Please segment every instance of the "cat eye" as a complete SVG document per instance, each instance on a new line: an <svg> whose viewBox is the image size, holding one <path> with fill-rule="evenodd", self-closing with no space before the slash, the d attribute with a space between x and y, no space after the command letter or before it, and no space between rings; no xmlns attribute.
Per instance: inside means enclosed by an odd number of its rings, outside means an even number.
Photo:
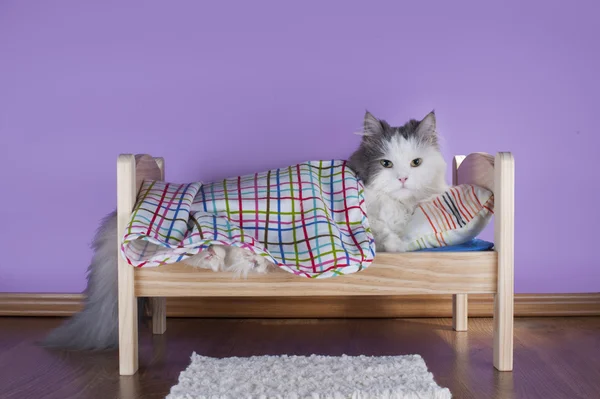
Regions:
<svg viewBox="0 0 600 399"><path fill-rule="evenodd" d="M379 161L384 168L390 168L394 165L393 164L392 162L388 160L383 159Z"/></svg>
<svg viewBox="0 0 600 399"><path fill-rule="evenodd" d="M417 158L412 160L410 165L412 166L410 167L417 167L422 163L422 159L421 158Z"/></svg>

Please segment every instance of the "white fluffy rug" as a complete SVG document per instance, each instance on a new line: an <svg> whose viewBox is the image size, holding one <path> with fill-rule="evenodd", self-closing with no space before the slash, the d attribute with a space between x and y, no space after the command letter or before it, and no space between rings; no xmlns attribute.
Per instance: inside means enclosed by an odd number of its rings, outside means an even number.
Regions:
<svg viewBox="0 0 600 399"><path fill-rule="evenodd" d="M423 359L418 355L372 357L364 356L279 356L258 356L246 358L233 357L221 359L205 357L192 353L192 363L180 374L178 384L172 387L167 399L343 399L444 399L451 398L451 392L446 388L442 388L436 384Z"/></svg>

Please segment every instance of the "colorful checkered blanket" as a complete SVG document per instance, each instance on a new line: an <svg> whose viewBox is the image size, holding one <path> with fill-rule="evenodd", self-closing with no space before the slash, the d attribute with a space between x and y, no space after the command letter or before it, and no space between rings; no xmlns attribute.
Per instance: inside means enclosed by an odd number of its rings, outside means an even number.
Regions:
<svg viewBox="0 0 600 399"><path fill-rule="evenodd" d="M177 262L205 250L212 244L232 245L248 249L266 258L288 272L311 278L321 278L357 272L369 266L375 255L374 239L366 217L362 183L357 178L354 172L346 166L346 162L333 160L308 162L260 173L232 178L209 184L200 183L176 184L157 181L144 181L131 218L123 237L121 253L130 264L137 267L150 267Z"/></svg>

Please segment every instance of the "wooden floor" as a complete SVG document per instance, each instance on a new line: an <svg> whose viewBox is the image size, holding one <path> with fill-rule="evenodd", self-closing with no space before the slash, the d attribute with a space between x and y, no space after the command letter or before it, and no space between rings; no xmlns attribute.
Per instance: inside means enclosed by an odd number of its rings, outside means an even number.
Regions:
<svg viewBox="0 0 600 399"><path fill-rule="evenodd" d="M151 336L145 327L141 332L140 372L132 377L118 377L117 352L86 353L51 351L36 346L35 342L62 321L57 318L0 318L0 399L28 399L79 398L83 399L138 398L164 398L172 385L176 384L179 373L187 367L192 350L202 355L217 357L276 354L371 355L421 354L439 385L448 387L456 398L549 399L600 398L600 317L576 318L517 318L515 324L515 372L496 372L492 366L492 323L490 319L470 319L468 333L452 332L450 319L410 319L286 320L169 319L167 333L162 336Z"/></svg>

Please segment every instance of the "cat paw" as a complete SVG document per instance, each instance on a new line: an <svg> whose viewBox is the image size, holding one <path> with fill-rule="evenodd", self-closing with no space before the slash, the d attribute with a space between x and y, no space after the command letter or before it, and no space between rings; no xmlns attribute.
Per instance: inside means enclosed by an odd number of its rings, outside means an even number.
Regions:
<svg viewBox="0 0 600 399"><path fill-rule="evenodd" d="M224 269L225 265L225 261L226 250L219 246L210 246L208 249L196 255L184 260L183 263L187 264L191 266L200 268L209 269L216 272Z"/></svg>
<svg viewBox="0 0 600 399"><path fill-rule="evenodd" d="M271 263L267 261L264 257L260 256L249 250L235 247L231 247L228 255L227 264L227 271L233 272L238 277L246 277L250 273L267 273Z"/></svg>
<svg viewBox="0 0 600 399"><path fill-rule="evenodd" d="M252 261L253 265L252 272L263 274L269 272L271 268L276 267L273 263L268 261L265 257L258 255L255 254Z"/></svg>
<svg viewBox="0 0 600 399"><path fill-rule="evenodd" d="M214 271L224 270L224 262L226 254L226 250L220 246L210 246L207 251L208 253L206 260L209 267Z"/></svg>

